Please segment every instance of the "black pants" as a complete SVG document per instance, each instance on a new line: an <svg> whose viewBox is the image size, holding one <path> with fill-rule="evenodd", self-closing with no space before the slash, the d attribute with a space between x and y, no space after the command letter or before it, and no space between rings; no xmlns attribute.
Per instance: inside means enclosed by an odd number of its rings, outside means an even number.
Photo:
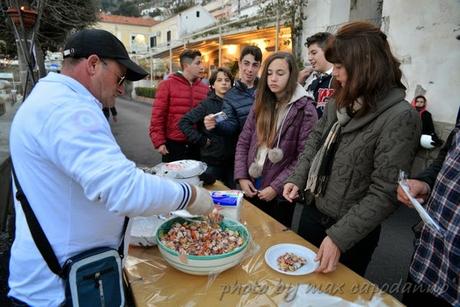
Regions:
<svg viewBox="0 0 460 307"><path fill-rule="evenodd" d="M8 297L9 301L9 305L7 306L14 307L25 307L29 306L29 305L13 297Z"/></svg>
<svg viewBox="0 0 460 307"><path fill-rule="evenodd" d="M199 148L198 145L191 144L187 142L179 142L170 140L166 140L166 146L169 154L162 156L162 162L171 162L179 160L189 159L196 160L200 160Z"/></svg>
<svg viewBox="0 0 460 307"><path fill-rule="evenodd" d="M364 238L347 251L341 254L340 262L360 275L364 276L367 267L371 260L374 251L378 244L381 228L380 224ZM326 230L337 222L321 212L313 205L305 205L303 209L300 221L298 234L311 243L319 248L323 240L327 235Z"/></svg>
<svg viewBox="0 0 460 307"><path fill-rule="evenodd" d="M269 202L262 200L260 200L257 196L252 198L247 198L247 200L266 213L287 227L291 229L293 215L295 207L295 203L291 203L285 200L280 198L276 198Z"/></svg>
<svg viewBox="0 0 460 307"><path fill-rule="evenodd" d="M412 285L408 291L404 294L402 299L402 303L409 307L427 306L446 307L452 306L448 302L441 298L437 297L431 293L427 291L427 287L422 287L413 280L409 273L406 283ZM412 288L417 287L417 291L414 292Z"/></svg>
<svg viewBox="0 0 460 307"><path fill-rule="evenodd" d="M231 164L227 166L223 165L219 166L211 165L208 162L207 167L205 173L212 176L216 179L222 181L225 185L231 189L235 189L236 187L234 180L233 174L234 168L232 162Z"/></svg>

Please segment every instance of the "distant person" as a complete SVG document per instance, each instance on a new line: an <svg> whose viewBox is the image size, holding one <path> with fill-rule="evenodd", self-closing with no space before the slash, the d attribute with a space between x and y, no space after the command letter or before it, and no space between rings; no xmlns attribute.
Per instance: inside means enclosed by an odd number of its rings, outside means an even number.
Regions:
<svg viewBox="0 0 460 307"><path fill-rule="evenodd" d="M431 113L426 109L426 103L427 101L424 95L419 95L414 98L412 102L412 106L416 109L420 116L422 123L422 130L421 143L420 141L421 146L427 149L430 149L441 146L443 142L436 134L433 122Z"/></svg>
<svg viewBox="0 0 460 307"><path fill-rule="evenodd" d="M97 247L118 248L126 215L132 217L141 215L166 214L173 210L186 208L193 214L205 214L214 208L208 192L201 188L144 173L121 152L101 110L102 106L114 106L116 97L124 93L124 79L135 81L143 78L148 74L130 59L124 46L114 35L104 30L86 29L71 36L65 45L62 73L58 74L51 72L37 84L17 112L11 126L10 147L12 162L20 185L61 266L71 257ZM11 250L9 283L11 306L63 306L65 302L64 280L51 271L37 247L32 236L21 205L15 199L15 237ZM108 283L121 282L116 276L103 281Z"/></svg>
<svg viewBox="0 0 460 307"><path fill-rule="evenodd" d="M333 65L325 58L324 52L328 39L333 35L327 32L319 32L307 38L306 43L308 50L308 60L311 65L303 69L299 74L298 82L306 88L307 92L313 95L319 118L322 116L326 104L330 96L334 93L334 89L332 89L333 74L332 76Z"/></svg>
<svg viewBox="0 0 460 307"><path fill-rule="evenodd" d="M202 71L201 72L201 79L202 83L203 83L208 86L210 85L210 82L208 78L208 74L207 70L203 67Z"/></svg>
<svg viewBox="0 0 460 307"><path fill-rule="evenodd" d="M429 167L412 179L407 180L410 194L423 204L428 213L442 229L441 234L424 225L416 237L415 251L411 263L407 281L412 286L404 294L402 302L409 307L416 306L460 306L460 283L459 279L460 265L460 151L460 109L459 107L456 126L449 136L444 147L440 151L437 157ZM399 186L397 190L398 200L412 208L411 202Z"/></svg>
<svg viewBox="0 0 460 307"><path fill-rule="evenodd" d="M227 92L224 98L223 112L227 115L227 119L218 123L217 124L213 115L209 115L205 117L205 127L209 130L216 128L219 133L237 138L243 128L247 117L254 102L258 72L260 68L262 59L262 51L256 46L245 46L241 52L240 58L238 63L240 79L235 82L235 86Z"/></svg>
<svg viewBox="0 0 460 307"><path fill-rule="evenodd" d="M153 105L149 133L152 143L162 156L162 162L170 162L178 160L187 159L200 160L199 146L189 142L179 127L179 121L185 114L205 99L209 90L207 86L201 82L202 62L200 51L185 49L180 56L180 61L182 72L177 72L159 84L156 94L155 101Z"/></svg>
<svg viewBox="0 0 460 307"><path fill-rule="evenodd" d="M339 261L363 277L367 267L378 244L382 222L398 208L395 192L400 169L409 172L417 150L421 124L418 115L405 100L405 88L401 81L400 62L393 56L385 34L378 27L366 22L351 22L342 26L328 43L325 52L326 59L334 65L333 75L336 82L334 95L326 105L324 114L305 143L305 150L300 156L293 174L286 180L283 195L288 201L294 201L302 191L306 191L307 204L303 207L298 234L319 248L316 259L320 262L317 272L329 273L335 271Z"/></svg>
<svg viewBox="0 0 460 307"><path fill-rule="evenodd" d="M235 157L235 170L234 175L245 195L254 205L282 223L287 227L291 227L293 213L295 206L282 198L283 186L286 179L294 170L298 157L303 150L306 139L317 121L317 115L312 99L307 97L307 91L297 83L298 70L294 56L286 52L277 52L268 57L265 63L257 89L255 102L251 110L238 140Z"/></svg>
<svg viewBox="0 0 460 307"><path fill-rule="evenodd" d="M115 106L110 106L112 107L103 107L102 110L107 120L111 119L110 118L111 115L113 120L115 122L117 122L117 110Z"/></svg>
<svg viewBox="0 0 460 307"><path fill-rule="evenodd" d="M222 111L223 99L224 95L232 88L233 82L233 77L229 69L221 67L212 72L209 82L211 90L207 98L183 116L179 123L180 128L186 136L190 143L199 145L201 160L207 164L207 168L205 173L214 178L220 180L227 186L231 188L235 188L233 177L233 162L234 158L232 144L227 137L218 134L215 130L207 130L204 126L204 119L206 115L218 113Z"/></svg>

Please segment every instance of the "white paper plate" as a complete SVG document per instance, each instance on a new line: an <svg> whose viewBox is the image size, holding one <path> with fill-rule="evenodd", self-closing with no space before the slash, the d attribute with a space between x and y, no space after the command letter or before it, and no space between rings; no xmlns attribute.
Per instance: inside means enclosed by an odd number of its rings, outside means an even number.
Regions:
<svg viewBox="0 0 460 307"><path fill-rule="evenodd" d="M272 246L266 250L265 256L265 260L268 265L274 270L281 273L289 275L304 275L314 272L319 265L319 262L314 260L316 256L316 253L306 247L296 244L285 243ZM306 259L306 264L297 270L292 272L288 271L283 271L279 269L277 261L278 257L288 252L293 253L298 256L302 257Z"/></svg>
<svg viewBox="0 0 460 307"><path fill-rule="evenodd" d="M163 176L175 179L185 179L201 175L207 168L207 164L203 162L194 160L180 160L167 163L162 163L158 164L152 168L152 172L159 176Z"/></svg>

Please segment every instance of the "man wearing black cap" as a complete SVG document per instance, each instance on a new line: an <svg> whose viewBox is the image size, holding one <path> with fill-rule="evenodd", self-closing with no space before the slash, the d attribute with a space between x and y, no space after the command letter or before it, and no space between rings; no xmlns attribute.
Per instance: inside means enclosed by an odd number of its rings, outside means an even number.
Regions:
<svg viewBox="0 0 460 307"><path fill-rule="evenodd" d="M159 214L186 207L192 214L205 214L213 208L212 201L207 191L187 184L181 184L144 173L125 157L116 143L102 111L103 106L110 107L114 105L116 96L124 92L123 80L138 80L148 75L143 69L130 60L126 50L121 42L109 32L94 29L80 31L71 37L65 47L62 74L50 73L37 84L17 113L11 126L10 148L14 168L23 191L61 266L69 258L88 249L101 246L117 248L120 241L125 216L131 216ZM16 218L16 233L11 252L9 285L10 289L9 296L14 303L25 303L32 306L59 306L65 299L63 281L50 270L40 253L32 237L20 203L15 200Z"/></svg>

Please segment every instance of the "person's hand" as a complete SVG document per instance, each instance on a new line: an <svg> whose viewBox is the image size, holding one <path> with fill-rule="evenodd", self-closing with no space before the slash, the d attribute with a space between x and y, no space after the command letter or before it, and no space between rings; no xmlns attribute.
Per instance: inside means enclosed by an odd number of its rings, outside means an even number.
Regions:
<svg viewBox="0 0 460 307"><path fill-rule="evenodd" d="M215 128L216 126L216 121L214 115L215 114L210 114L204 117L204 125L207 130L211 130Z"/></svg>
<svg viewBox="0 0 460 307"><path fill-rule="evenodd" d="M316 272L327 273L335 271L340 258L341 253L340 250L335 243L331 240L329 236L326 236L321 244L315 260L320 262L319 267L314 271Z"/></svg>
<svg viewBox="0 0 460 307"><path fill-rule="evenodd" d="M292 202L299 197L299 188L293 183L287 183L284 185L283 192L283 197L290 202Z"/></svg>
<svg viewBox="0 0 460 307"><path fill-rule="evenodd" d="M306 79L310 76L313 71L313 68L310 66L308 66L299 72L298 77L298 83L302 85L305 83Z"/></svg>
<svg viewBox="0 0 460 307"><path fill-rule="evenodd" d="M430 188L428 184L425 182L418 180L413 179L409 179L408 178L407 183L409 187L409 193L421 203L424 203L429 196L430 192ZM397 197L398 201L399 201L405 205L412 208L413 206L409 199L400 186L398 184L397 193Z"/></svg>
<svg viewBox="0 0 460 307"><path fill-rule="evenodd" d="M251 181L247 179L241 179L240 178L239 183L244 194L249 197L254 197L257 193L257 189L256 189Z"/></svg>
<svg viewBox="0 0 460 307"><path fill-rule="evenodd" d="M277 196L277 193L270 185L262 190L258 191L257 196L258 194L259 199L263 200L268 202L272 200Z"/></svg>
<svg viewBox="0 0 460 307"><path fill-rule="evenodd" d="M191 185L192 189L192 196L189 204L187 209L191 214L198 215L207 215L211 213L214 208L214 204L209 192L205 189L197 186Z"/></svg>
<svg viewBox="0 0 460 307"><path fill-rule="evenodd" d="M158 150L158 151L161 155L165 155L169 154L169 150L168 152L166 145L162 144L164 145L160 145L157 150Z"/></svg>
<svg viewBox="0 0 460 307"><path fill-rule="evenodd" d="M113 115L112 118L114 122L117 122L117 116L115 115Z"/></svg>

